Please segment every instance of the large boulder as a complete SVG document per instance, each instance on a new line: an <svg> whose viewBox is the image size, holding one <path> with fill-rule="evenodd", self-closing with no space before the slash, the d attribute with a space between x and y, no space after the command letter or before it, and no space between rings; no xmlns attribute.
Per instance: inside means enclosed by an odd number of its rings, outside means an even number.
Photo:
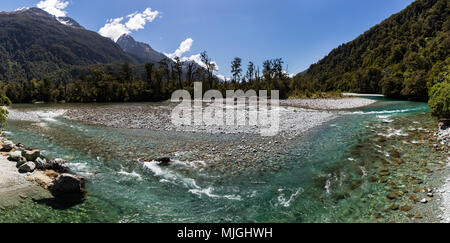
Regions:
<svg viewBox="0 0 450 243"><path fill-rule="evenodd" d="M24 173L33 172L36 167L34 163L32 162L28 162L24 164L19 167L19 171L20 173Z"/></svg>
<svg viewBox="0 0 450 243"><path fill-rule="evenodd" d="M30 151L24 151L22 152L22 156L26 158L28 162L29 161L34 161L38 158L39 158L41 154L39 150L34 150Z"/></svg>
<svg viewBox="0 0 450 243"><path fill-rule="evenodd" d="M69 168L64 164L68 161L66 161L62 159L53 159L44 164L44 168L42 169L48 170L52 170L59 173L65 173L69 172Z"/></svg>
<svg viewBox="0 0 450 243"><path fill-rule="evenodd" d="M61 194L79 194L81 195L85 193L85 179L82 177L65 173L58 176L48 188L52 193L56 193L56 195Z"/></svg>
<svg viewBox="0 0 450 243"><path fill-rule="evenodd" d="M5 152L9 152L15 148L15 144L11 141L7 140L3 142L2 146L1 151Z"/></svg>

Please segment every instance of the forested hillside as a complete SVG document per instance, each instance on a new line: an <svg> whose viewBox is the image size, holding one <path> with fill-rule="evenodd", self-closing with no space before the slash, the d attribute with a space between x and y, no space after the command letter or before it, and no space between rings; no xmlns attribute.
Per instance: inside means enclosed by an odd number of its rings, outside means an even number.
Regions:
<svg viewBox="0 0 450 243"><path fill-rule="evenodd" d="M103 64L116 62L121 63L127 62L134 63L134 59L127 54L115 43L109 39L105 38L94 32L75 26L71 26L60 22L55 17L40 9L35 8L25 10L12 12L4 12L0 13L0 80L6 83L28 81L35 78L40 80L46 78L59 81L68 81L78 69L82 69L94 64Z"/></svg>
<svg viewBox="0 0 450 243"><path fill-rule="evenodd" d="M320 61L310 67L306 74L296 76L293 83L293 88L302 91L348 91L366 93L382 93L390 97L404 98L427 99L429 89L437 83L449 80L450 66L449 52L450 48L450 0L418 0L399 13L392 16L380 24L374 27L351 42L341 45Z"/></svg>

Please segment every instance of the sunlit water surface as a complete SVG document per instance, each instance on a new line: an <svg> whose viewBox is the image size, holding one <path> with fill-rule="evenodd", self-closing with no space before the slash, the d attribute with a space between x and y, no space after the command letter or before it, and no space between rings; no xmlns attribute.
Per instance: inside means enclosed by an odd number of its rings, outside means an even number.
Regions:
<svg viewBox="0 0 450 243"><path fill-rule="evenodd" d="M176 160L170 167L159 167L156 163L140 161L147 156L152 156L161 150L177 151L177 147L173 145L183 141L207 143L209 139L233 139L233 135L214 136L175 132L158 132L145 130L120 129L79 123L60 118L43 119L40 123L20 121L8 121L7 136L14 141L44 150L47 157L62 157L69 160L71 169L88 178L87 188L89 193L84 203L68 208L61 208L33 201L25 201L18 207L5 210L0 221L15 222L369 222L397 220L399 216L385 209L391 205L386 200L389 180L401 180L401 176L410 174L410 167L392 170L389 175L384 174L387 182L381 183L372 178L382 179L383 175L378 174L381 169L396 162L391 155L394 150L400 150L406 165L414 158L419 164L421 160L427 160L432 166L441 159L438 154L434 155L430 146L416 146L426 134L420 132L435 126L436 122L428 114L428 106L424 103L383 100L363 109L336 112L339 117L289 142L292 146L289 152L282 155L278 169L252 172L252 168L247 168L247 172L231 176L200 168L203 162L190 159L186 152L180 153L180 161ZM16 105L18 109L37 109L36 106ZM380 136L389 138L387 142L380 142ZM267 153L267 164L274 155ZM405 187L415 186L404 181ZM428 175L424 174L421 179L426 180ZM60 108L65 105L54 105Z"/></svg>

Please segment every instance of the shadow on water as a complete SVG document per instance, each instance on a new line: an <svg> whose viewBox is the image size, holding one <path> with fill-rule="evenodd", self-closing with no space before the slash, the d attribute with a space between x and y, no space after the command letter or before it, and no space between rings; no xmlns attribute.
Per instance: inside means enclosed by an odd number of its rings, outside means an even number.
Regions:
<svg viewBox="0 0 450 243"><path fill-rule="evenodd" d="M52 198L41 199L37 200L33 200L35 203L48 206L56 210L67 210L72 208L83 203L85 199L85 197L78 194L69 194L61 195L57 194L57 195L53 194L54 197Z"/></svg>

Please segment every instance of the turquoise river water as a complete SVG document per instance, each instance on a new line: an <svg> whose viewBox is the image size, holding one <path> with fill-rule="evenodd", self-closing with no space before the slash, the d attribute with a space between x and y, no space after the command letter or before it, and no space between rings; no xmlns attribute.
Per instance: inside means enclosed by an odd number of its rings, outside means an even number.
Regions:
<svg viewBox="0 0 450 243"><path fill-rule="evenodd" d="M153 163L136 162L136 158L145 157L147 152L157 151L170 145L172 141L192 141L205 142L210 136L177 132L158 132L147 130L120 129L80 123L60 118L42 120L40 125L24 121L9 121L6 129L9 139L43 150L47 157L61 157L69 160L73 171L88 178L88 195L82 204L69 207L59 207L44 202L24 201L19 206L5 209L0 216L0 222L369 222L408 221L407 212L390 210L392 202L385 195L399 190L410 195L398 199L397 204L415 206L412 192L416 187L424 185L442 160L442 154L434 150L430 143L430 133L436 126L436 121L429 116L427 104L414 102L380 99L377 103L361 109L338 111L338 118L324 124L289 142L289 151L282 154L278 169L252 173L252 168L247 168L246 173L226 175L184 163L175 163L168 167L160 167ZM11 107L25 110L36 109L36 106L18 105ZM233 139L224 134L219 139ZM273 156L267 153L268 160ZM65 105L54 105L60 108ZM256 181L265 183L251 183Z"/></svg>

